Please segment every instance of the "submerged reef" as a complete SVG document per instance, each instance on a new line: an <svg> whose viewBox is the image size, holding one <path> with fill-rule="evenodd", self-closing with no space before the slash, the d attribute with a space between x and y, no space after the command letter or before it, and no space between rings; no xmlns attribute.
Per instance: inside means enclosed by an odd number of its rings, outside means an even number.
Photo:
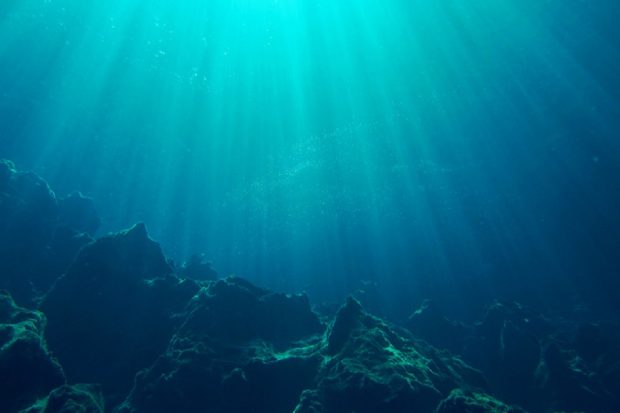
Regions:
<svg viewBox="0 0 620 413"><path fill-rule="evenodd" d="M478 322L452 320L432 301L427 301L403 323L381 318L350 296L335 313L318 315L305 295L271 292L238 277L220 278L199 258L176 270L142 224L94 239L99 222L92 201L78 194L59 199L43 179L32 173L18 171L10 161L0 161L0 287L5 290L0 293L0 411L10 413L168 413L211 412L328 413L417 412L426 413L529 413L576 412L608 413L620 411L620 331L614 322L578 322L555 316L551 318L514 303L491 303Z"/></svg>

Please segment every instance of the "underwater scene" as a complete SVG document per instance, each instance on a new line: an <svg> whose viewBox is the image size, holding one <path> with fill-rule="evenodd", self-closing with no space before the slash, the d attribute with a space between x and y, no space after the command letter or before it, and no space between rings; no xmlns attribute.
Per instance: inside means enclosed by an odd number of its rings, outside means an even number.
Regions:
<svg viewBox="0 0 620 413"><path fill-rule="evenodd" d="M607 0L0 0L0 413L620 413L620 1Z"/></svg>

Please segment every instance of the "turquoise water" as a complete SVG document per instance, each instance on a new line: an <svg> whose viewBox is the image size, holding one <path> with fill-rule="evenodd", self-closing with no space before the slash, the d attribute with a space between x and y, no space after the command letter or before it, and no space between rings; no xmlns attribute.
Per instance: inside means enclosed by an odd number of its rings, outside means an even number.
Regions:
<svg viewBox="0 0 620 413"><path fill-rule="evenodd" d="M527 290L534 300L549 300L549 285L563 285L556 291L590 293L600 302L615 301L614 293L597 288L617 285L619 225L620 37L616 24L620 17L620 3L611 1L451 0L215 0L211 1L115 0L3 0L0 4L0 157L12 158L20 168L37 170L57 191L79 190L96 199L106 232L144 220L151 234L178 263L197 252L204 252L221 275L234 273L274 288L295 291L305 289L313 296L334 298L358 288L362 280L375 281L387 306L434 294L448 299L485 292L509 294Z"/></svg>

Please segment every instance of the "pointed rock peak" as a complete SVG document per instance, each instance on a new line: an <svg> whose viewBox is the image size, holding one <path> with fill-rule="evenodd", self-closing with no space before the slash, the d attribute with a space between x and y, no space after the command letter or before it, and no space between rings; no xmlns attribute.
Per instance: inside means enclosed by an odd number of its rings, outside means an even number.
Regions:
<svg viewBox="0 0 620 413"><path fill-rule="evenodd" d="M337 318L340 317L355 316L363 314L364 310L361 304L358 300L351 296L348 296L345 305L338 310Z"/></svg>
<svg viewBox="0 0 620 413"><path fill-rule="evenodd" d="M159 244L150 238L144 224L137 224L128 229L117 233L112 233L93 242L82 249L67 272L65 278L84 281L95 279L108 282L112 280L145 280L157 278L171 274L173 270L163 253Z"/></svg>
<svg viewBox="0 0 620 413"><path fill-rule="evenodd" d="M327 340L328 344L327 352L332 355L340 352L348 340L352 332L362 325L362 319L366 314L361 305L355 298L349 296L345 304L339 310L328 332Z"/></svg>
<svg viewBox="0 0 620 413"><path fill-rule="evenodd" d="M139 222L141 223L136 223L135 225L128 229L122 232L123 235L138 239L146 239L146 240L150 239L148 233L146 226L143 222Z"/></svg>

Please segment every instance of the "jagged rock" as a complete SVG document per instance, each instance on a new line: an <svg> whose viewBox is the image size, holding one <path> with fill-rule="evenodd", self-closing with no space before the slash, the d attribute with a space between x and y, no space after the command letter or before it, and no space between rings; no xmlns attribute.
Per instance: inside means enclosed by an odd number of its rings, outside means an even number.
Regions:
<svg viewBox="0 0 620 413"><path fill-rule="evenodd" d="M538 340L554 335L554 329L549 320L534 312L523 307L517 303L504 304L500 303L495 303L488 308L482 321L474 325L475 329L466 342L464 352L472 361L481 358L479 361L481 365L490 364L497 365L497 358L507 359L502 354L504 346L508 344L502 340L506 338L512 338L521 339L523 334ZM504 337L506 326L512 331L507 332L508 336ZM532 343L524 343L528 346ZM515 351L514 356L519 354Z"/></svg>
<svg viewBox="0 0 620 413"><path fill-rule="evenodd" d="M10 288L17 302L35 306L39 297L62 274L42 302L41 309L47 313L50 352L42 335L47 321L43 313L18 307L8 293L0 292L0 413L104 413L104 402L117 413L219 412L322 413L419 412L454 413L523 412L497 400L522 405L533 413L546 413L557 410L605 413L620 411L620 329L615 323L585 323L575 332L575 321L564 324L561 319L550 320L517 304L493 304L479 323L468 325L447 319L432 302L426 302L408 320L409 333L373 315L352 298L336 311L326 310L322 319L312 312L306 296L272 293L235 277L217 281L213 269L198 256L180 269L179 275L201 281L177 279L157 244L149 239L144 224L95 241L86 233L94 233L99 225L93 202L78 193L58 199L44 180L33 173L18 171L10 161L0 161L0 287ZM381 311L384 298L375 283L366 282L355 294L375 311ZM51 353L62 359L70 382L103 383L99 385L66 385L63 370Z"/></svg>
<svg viewBox="0 0 620 413"><path fill-rule="evenodd" d="M311 309L306 295L290 295L275 293L261 289L240 278L230 277L211 284L194 297L188 308L188 316L180 327L179 336L190 337L198 341L211 340L224 341L230 343L242 343L255 339L262 339L273 343L287 345L291 342L320 332L324 329L317 316Z"/></svg>
<svg viewBox="0 0 620 413"><path fill-rule="evenodd" d="M549 320L517 303L502 303L496 302L488 308L482 320L474 325L464 342L462 353L466 361L483 371L491 384L492 391L504 401L521 405L528 409L542 404L546 393L536 382L537 370L541 361L541 346L555 334L555 329Z"/></svg>
<svg viewBox="0 0 620 413"><path fill-rule="evenodd" d="M432 411L451 390L460 386L480 387L486 385L481 374L447 353L438 351L423 343L401 335L383 321L365 312L357 301L351 299L341 308L322 341L315 335L321 330L306 301L296 297L271 294L239 279L231 278L211 284L194 297L187 311L187 318L178 330L165 354L150 368L141 372L129 397L117 411L123 413L191 412L208 405L213 412L237 412L256 411L308 413L365 412L388 411L393 412ZM299 324L307 326L304 330L292 330L286 335L277 332ZM281 315L276 317L278 307ZM287 320L279 320L285 315Z"/></svg>
<svg viewBox="0 0 620 413"><path fill-rule="evenodd" d="M53 238L58 213L55 196L48 186L46 182L33 173L17 171L12 163L0 160L0 288L8 289L20 303L28 303L33 296L32 285L32 280L43 276L36 271L38 262L45 252L47 246ZM54 278L61 274L54 274Z"/></svg>
<svg viewBox="0 0 620 413"><path fill-rule="evenodd" d="M52 234L57 220L58 208L55 195L44 180L32 172L17 171L10 161L0 160L0 226L2 235L9 234L14 231L11 244L15 251L22 252L22 248L44 247Z"/></svg>
<svg viewBox="0 0 620 413"><path fill-rule="evenodd" d="M258 350L252 345L248 345L243 349L212 349L201 343L184 343L189 346L183 349L178 341L173 348L157 360L153 367L140 373L136 378L135 386L127 399L118 409L118 413L158 413L177 412L182 413L199 411L207 405L210 412L239 413L251 411L291 413L302 390L311 384L319 362L317 358L289 355L282 353L269 352L262 356L254 355Z"/></svg>
<svg viewBox="0 0 620 413"><path fill-rule="evenodd" d="M543 353L543 361L538 372L538 380L541 387L545 390L546 404L558 410L575 411L586 411L590 413L605 413L620 410L620 405L616 395L610 393L594 373L576 354L573 350L563 350L555 343L548 344Z"/></svg>
<svg viewBox="0 0 620 413"><path fill-rule="evenodd" d="M76 385L65 385L53 390L45 399L39 401L29 408L21 411L20 413L105 413L105 402L99 385L85 384L78 384Z"/></svg>
<svg viewBox="0 0 620 413"><path fill-rule="evenodd" d="M423 345L398 333L383 321L365 312L356 300L349 298L339 312L327 332L325 353L328 357L319 375L317 392L309 406L316 406L320 403L324 412L330 413L354 411L358 413L384 411L397 412L432 411L446 393L454 388L464 385L478 386L485 384L482 375L459 361L455 362L447 353L429 352L422 353ZM307 408L302 403L299 409ZM465 384L464 376L468 378Z"/></svg>
<svg viewBox="0 0 620 413"><path fill-rule="evenodd" d="M41 305L49 320L47 333L49 345L64 366L68 378L73 382L101 382L105 395L120 394L129 390L136 372L150 365L165 349L172 334L175 323L174 314L181 312L189 300L198 290L198 286L190 281L182 281L170 275L171 271L158 245L149 238L144 225L139 224L126 231L105 237L83 248L65 275L58 280Z"/></svg>
<svg viewBox="0 0 620 413"><path fill-rule="evenodd" d="M67 268L81 247L92 241L90 237L81 233L83 229L79 221L80 217L88 216L91 221L98 220L91 201L74 196L58 201L55 195L44 180L33 173L17 171L12 163L0 160L0 287L9 290L17 301L23 305L34 306L36 301Z"/></svg>
<svg viewBox="0 0 620 413"><path fill-rule="evenodd" d="M594 324L584 325L578 331L573 344L568 343L565 327L558 320L554 323L542 316L516 303L507 304L494 303L488 309L482 321L470 327L464 325L465 340L455 339L451 351L463 354L466 360L482 370L488 378L493 392L503 400L521 405L534 412L543 412L551 409L582 410L601 412L618 410L618 399L615 395L620 389L620 340L609 339L619 336L617 326L613 325L602 329ZM425 305L410 318L409 329L436 345L456 334L455 323L446 319L430 305Z"/></svg>
<svg viewBox="0 0 620 413"><path fill-rule="evenodd" d="M436 413L526 413L521 408L507 405L486 394L475 392L465 392L459 388L451 392L449 396L440 403L435 412Z"/></svg>
<svg viewBox="0 0 620 413"><path fill-rule="evenodd" d="M8 293L0 290L0 412L12 413L30 404L38 398L43 397L52 389L64 383L65 379L61 366L49 353L43 336L46 320L42 313L18 307Z"/></svg>
<svg viewBox="0 0 620 413"><path fill-rule="evenodd" d="M153 366L138 375L132 393L117 411L125 413L194 412L204 405L214 412L243 412L252 411L291 412L302 390L312 385L320 360L313 350L323 327L312 311L306 297L277 294L258 288L240 278L228 278L211 284L200 291L187 307L186 317L173 338L167 351Z"/></svg>
<svg viewBox="0 0 620 413"><path fill-rule="evenodd" d="M334 355L342 351L344 346L348 343L351 336L357 330L367 327L363 323L367 317L358 301L349 297L345 306L341 307L336 316L328 332L327 339L327 354Z"/></svg>

